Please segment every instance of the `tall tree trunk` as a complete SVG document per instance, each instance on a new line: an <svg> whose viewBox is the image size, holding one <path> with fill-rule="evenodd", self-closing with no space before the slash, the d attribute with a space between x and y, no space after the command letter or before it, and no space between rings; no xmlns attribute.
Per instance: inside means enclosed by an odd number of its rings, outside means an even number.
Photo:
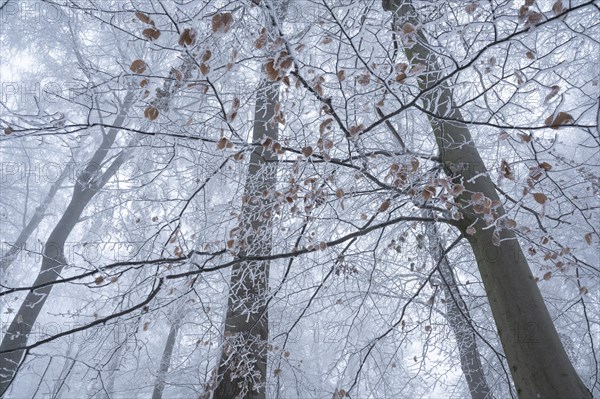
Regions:
<svg viewBox="0 0 600 399"><path fill-rule="evenodd" d="M472 399L492 399L491 391L486 381L477 344L476 336L471 326L471 317L467 306L455 282L454 274L443 247L439 237L439 231L435 223L427 223L426 230L430 251L434 259L439 265L439 271L441 278L441 287L444 294L446 309L446 316L449 325L453 331L459 352L461 367L471 394ZM429 217L433 217L433 212L429 210L425 212Z"/></svg>
<svg viewBox="0 0 600 399"><path fill-rule="evenodd" d="M269 261L243 262L233 266L231 273L229 298L225 323L223 348L218 372L220 382L215 392L215 398L265 398L265 389L267 366L268 319L266 306L266 296L268 291ZM276 161L276 156L270 151L263 151L263 147L257 146L251 154L243 198L248 200L243 203L239 237L240 244L239 257L262 256L271 254L272 238L272 199L262 193L274 193L276 183L276 164L268 161ZM256 100L253 136L253 142L258 143L266 136L274 141L278 139L278 126L274 119L275 107L279 97L279 83L263 81L259 86Z"/></svg>
<svg viewBox="0 0 600 399"><path fill-rule="evenodd" d="M184 316L183 308L180 308L175 317L170 327L170 331L166 341L161 360L152 395L152 399L162 399L167 375L169 369L177 335Z"/></svg>
<svg viewBox="0 0 600 399"><path fill-rule="evenodd" d="M266 394L268 323L268 315L266 306L270 263L266 261L239 263L232 267L227 311L224 329L224 339L220 362L218 366L217 385L214 394L215 398L237 398L264 399ZM272 203L271 194L275 192L277 166L275 162L277 158L275 153L257 146L251 154L244 191L239 237L239 257L270 255L272 247ZM254 113L253 142L258 144L267 137L275 142L278 138L278 123L275 119L275 107L279 100L280 83L263 80L258 86ZM271 15L268 23L283 19L287 10L288 0L281 2L277 15ZM274 9L269 5L266 11L275 13Z"/></svg>
<svg viewBox="0 0 600 399"><path fill-rule="evenodd" d="M459 110L453 107L452 92L446 83L438 83L442 75L439 69L437 56L430 48L422 31L417 29L414 42L404 46L404 52L412 65L421 64L427 67L419 82L425 108L431 113L430 120L446 173L452 178L464 185L465 191L456 200L462 205L464 218L460 222L460 230L468 239L474 252L485 289L518 395L523 398L590 398L591 394L577 374L564 349L524 255L513 231L507 228L497 232L487 226L482 217L471 204L471 193L481 193L490 200L499 201L498 195L467 127ZM384 9L393 13L395 29L401 29L407 23L419 27L418 15L410 0L382 0ZM495 210L499 218L505 215L504 207L500 206ZM476 228L475 234L466 234L469 226Z"/></svg>
<svg viewBox="0 0 600 399"><path fill-rule="evenodd" d="M110 180L120 165L126 157L117 157L110 167L103 174L99 174L99 168L116 139L119 128L111 128L103 137L102 141L83 171L77 178L72 197L63 215L49 236L44 246L42 266L33 286L43 285L54 282L58 279L67 262L64 255L65 242L77 223L84 209L97 192ZM26 352L21 347L27 344L28 337L38 316L52 289L52 284L29 291L4 336L0 348L0 396L4 394L14 379L17 370L24 359ZM129 91L113 124L120 127L124 123L127 113L134 100L134 93Z"/></svg>
<svg viewBox="0 0 600 399"><path fill-rule="evenodd" d="M46 210L52 201L57 192L68 175L71 167L74 164L71 160L66 166L57 180L51 184L50 189L44 199L36 209L30 220L21 231L16 241L12 244L10 248L0 259L0 276L3 276L8 268L17 257L18 254L25 245L30 236L44 218Z"/></svg>

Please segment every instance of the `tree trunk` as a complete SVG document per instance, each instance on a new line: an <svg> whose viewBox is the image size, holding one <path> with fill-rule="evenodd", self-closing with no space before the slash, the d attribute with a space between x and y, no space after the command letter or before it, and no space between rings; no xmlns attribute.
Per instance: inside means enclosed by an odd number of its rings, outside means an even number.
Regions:
<svg viewBox="0 0 600 399"><path fill-rule="evenodd" d="M227 313L225 321L224 340L218 375L222 379L215 392L215 398L265 398L265 389L267 366L268 314L265 307L268 290L269 261L239 263L232 267ZM263 151L263 147L257 146L251 155L243 197L248 200L243 204L239 238L240 246L239 256L262 256L271 254L272 236L272 199L263 197L262 192L271 193L275 191L276 177L276 164L267 162L277 160L273 152ZM278 136L278 126L274 119L275 107L279 97L279 83L263 81L259 86L256 100L253 142L258 143L266 136L276 142Z"/></svg>
<svg viewBox="0 0 600 399"><path fill-rule="evenodd" d="M591 394L578 376L563 347L537 285L529 268L528 263L512 230L495 231L484 222L482 213L472 206L470 194L481 193L491 201L499 201L498 195L466 125L459 110L453 107L451 91L447 84L438 82L442 76L437 67L438 61L435 54L430 48L422 31L417 30L414 42L403 47L410 64L421 64L427 67L419 82L425 109L431 113L430 120L446 173L456 181L464 184L465 190L456 200L463 208L463 218L460 223L460 230L468 239L474 252L485 289L518 395L523 398L590 398ZM407 23L419 27L416 10L410 1L396 0L383 0L383 8L394 13L395 30ZM505 215L504 208L500 206L495 210L497 218ZM467 234L466 230L470 225L476 229L474 234Z"/></svg>
<svg viewBox="0 0 600 399"><path fill-rule="evenodd" d="M0 259L0 276L3 276L8 268L17 257L18 254L25 245L30 236L43 219L46 211L63 182L69 174L70 168L75 163L69 162L57 180L51 186L45 198L36 209L30 220L21 231L16 241L12 244L10 248Z"/></svg>
<svg viewBox="0 0 600 399"><path fill-rule="evenodd" d="M173 351L175 346L175 342L180 326L180 324L183 319L184 313L180 310L176 315L170 327L170 331L166 341L161 360L152 396L152 399L162 399L166 378L170 365Z"/></svg>
<svg viewBox="0 0 600 399"><path fill-rule="evenodd" d="M472 329L470 313L459 289L456 285L453 270L447 258L444 254L444 250L439 238L439 231L436 225L432 223L427 223L426 228L430 251L434 260L439 266L439 271L441 278L441 287L444 294L446 309L446 316L449 325L453 331L459 352L461 367L471 395L472 399L493 399L491 392L486 380L477 343L476 335ZM426 211L428 217L433 217L433 211Z"/></svg>
<svg viewBox="0 0 600 399"><path fill-rule="evenodd" d="M67 263L64 254L65 242L77 223L84 209L97 192L110 180L120 165L115 165L115 163L124 161L124 157L118 157L107 171L100 175L98 170L115 140L119 129L114 127L104 135L101 143L81 174L77 178L72 197L63 215L48 237L43 249L43 258L40 271L34 283L35 286L51 283L57 280ZM25 358L25 350L19 349L27 344L28 337L52 289L52 284L29 291L3 338L0 348L0 396L4 394L14 379L17 370ZM131 91L125 98L123 105L113 124L117 126L122 126L128 111L134 99L134 95Z"/></svg>

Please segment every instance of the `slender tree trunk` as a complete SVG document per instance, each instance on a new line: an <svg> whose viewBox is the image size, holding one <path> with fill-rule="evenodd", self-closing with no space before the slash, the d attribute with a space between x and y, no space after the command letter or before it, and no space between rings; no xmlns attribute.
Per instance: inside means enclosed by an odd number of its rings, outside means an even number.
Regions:
<svg viewBox="0 0 600 399"><path fill-rule="evenodd" d="M12 243L10 248L0 259L0 276L4 275L4 274L8 268L17 257L18 254L25 245L30 236L37 227L44 217L47 209L59 189L69 173L71 165L75 165L73 162L69 162L63 170L59 177L51 186L45 198L36 209L30 220L21 231L16 241Z"/></svg>
<svg viewBox="0 0 600 399"><path fill-rule="evenodd" d="M459 352L461 367L473 399L492 399L491 391L486 381L477 344L476 336L470 324L471 318L468 308L456 284L452 268L447 258L444 254L444 250L439 238L439 231L435 223L427 223L426 228L430 251L435 261L439 263L439 271L442 281L440 282L444 295L446 307L446 318L453 331ZM432 217L432 211L426 211L427 216Z"/></svg>
<svg viewBox="0 0 600 399"><path fill-rule="evenodd" d="M422 31L418 30L412 43L404 43L404 52L412 65L421 64L426 66L426 71L419 80L424 106L433 116L430 120L446 173L456 181L464 184L465 190L456 200L463 208L460 230L468 238L474 253L518 395L523 398L590 398L591 394L577 374L564 349L524 255L513 231L508 228L498 232L487 226L479 209L472 206L471 193L481 193L491 201L499 201L498 195L467 127L459 110L453 107L452 93L447 84L438 82L442 76L437 67L438 61L435 52L431 51ZM419 27L417 12L411 2L406 0L383 0L384 9L393 13L395 29L401 29L407 23ZM504 208L500 205L495 211L497 218L505 215ZM475 234L466 234L469 225L476 229Z"/></svg>
<svg viewBox="0 0 600 399"><path fill-rule="evenodd" d="M175 319L171 325L169 334L167 338L161 359L160 365L153 392L152 399L162 399L167 374L169 369L177 335L180 328L180 324L183 319L184 314L181 310L176 314Z"/></svg>
<svg viewBox="0 0 600 399"><path fill-rule="evenodd" d="M63 215L48 237L43 250L43 258L40 271L33 286L47 284L57 280L67 263L64 254L65 242L77 223L84 209L97 192L110 180L120 165L114 165L125 160L124 156L116 159L106 172L99 174L99 168L114 143L119 129L114 127L104 135L101 143L81 174L77 178L72 197ZM0 395L4 395L6 391L14 379L16 371L24 360L26 353L21 347L27 344L28 337L52 289L53 285L47 285L41 288L29 291L3 338L0 348ZM131 92L126 96L121 109L114 122L115 126L122 126L135 95Z"/></svg>

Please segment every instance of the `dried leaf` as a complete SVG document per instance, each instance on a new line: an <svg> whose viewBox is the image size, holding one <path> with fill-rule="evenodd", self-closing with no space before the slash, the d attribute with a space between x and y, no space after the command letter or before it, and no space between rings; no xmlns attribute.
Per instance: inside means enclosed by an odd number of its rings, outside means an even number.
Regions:
<svg viewBox="0 0 600 399"><path fill-rule="evenodd" d="M540 164L539 162L539 167L545 170L546 172L551 170L552 168L552 167L549 163L545 162L541 162Z"/></svg>
<svg viewBox="0 0 600 399"><path fill-rule="evenodd" d="M13 128L9 126L4 129L4 134L6 135L10 135L15 131L12 129Z"/></svg>
<svg viewBox="0 0 600 399"><path fill-rule="evenodd" d="M519 133L518 135L522 142L529 143L531 140L531 136L527 135L528 134L523 134Z"/></svg>
<svg viewBox="0 0 600 399"><path fill-rule="evenodd" d="M390 205L390 201L389 200L385 200L380 206L378 210L379 213L384 212L388 209Z"/></svg>
<svg viewBox="0 0 600 399"><path fill-rule="evenodd" d="M588 233L586 234L585 234L584 238L586 242L588 245L592 245L592 233Z"/></svg>
<svg viewBox="0 0 600 399"><path fill-rule="evenodd" d="M411 161L412 172L416 172L418 170L420 163L418 159L416 158L412 158Z"/></svg>
<svg viewBox="0 0 600 399"><path fill-rule="evenodd" d="M141 74L145 72L147 66L145 62L140 59L136 59L138 60L133 61L131 65L130 66L130 70L133 72L137 74Z"/></svg>
<svg viewBox="0 0 600 399"><path fill-rule="evenodd" d="M338 79L340 82L345 80L345 71L343 70L341 70L337 72L337 75Z"/></svg>
<svg viewBox="0 0 600 399"><path fill-rule="evenodd" d="M215 14L212 18L212 28L213 32L226 33L229 31L233 23L233 15L230 13L221 13Z"/></svg>
<svg viewBox="0 0 600 399"><path fill-rule="evenodd" d="M147 28L142 31L143 36L147 38L147 39L151 41L156 40L160 37L161 33L159 30L153 27L151 28Z"/></svg>
<svg viewBox="0 0 600 399"><path fill-rule="evenodd" d="M275 68L273 59L269 59L265 65L265 72L267 76L268 79L272 81L276 81L279 77L279 72Z"/></svg>
<svg viewBox="0 0 600 399"><path fill-rule="evenodd" d="M545 101L543 102L547 103L554 97L558 94L560 90L560 86L556 85L551 86L551 90L545 98Z"/></svg>
<svg viewBox="0 0 600 399"><path fill-rule="evenodd" d="M357 81L358 83L364 86L369 84L371 79L370 73L366 72L358 76Z"/></svg>
<svg viewBox="0 0 600 399"><path fill-rule="evenodd" d="M471 15L477 10L478 6L479 6L477 2L473 2L475 3L469 3L465 8L465 12L470 15Z"/></svg>
<svg viewBox="0 0 600 399"><path fill-rule="evenodd" d="M562 0L558 0L553 4L552 9L552 10L555 15L557 15L561 14L564 10L563 2Z"/></svg>
<svg viewBox="0 0 600 399"><path fill-rule="evenodd" d="M401 72L397 74L395 78L395 81L399 83L404 83L406 79L407 76L405 72Z"/></svg>
<svg viewBox="0 0 600 399"><path fill-rule="evenodd" d="M99 276L95 278L95 281L94 281L96 285L99 285L103 283L104 282L104 278L103 276Z"/></svg>
<svg viewBox="0 0 600 399"><path fill-rule="evenodd" d="M147 14L140 12L136 12L135 15L139 20L147 24L153 25L154 24Z"/></svg>
<svg viewBox="0 0 600 399"><path fill-rule="evenodd" d="M151 322L145 322L143 326L143 331L148 331L150 323Z"/></svg>
<svg viewBox="0 0 600 399"><path fill-rule="evenodd" d="M254 44L255 48L260 49L264 47L266 45L268 37L267 33L267 29L263 27L260 32L259 35Z"/></svg>
<svg viewBox="0 0 600 399"><path fill-rule="evenodd" d="M328 36L324 38L321 42L321 44L325 45L329 44L333 42L333 39L330 37Z"/></svg>
<svg viewBox="0 0 600 399"><path fill-rule="evenodd" d="M203 63L207 62L211 59L212 55L212 52L208 49L206 50L205 50L201 58L201 60Z"/></svg>
<svg viewBox="0 0 600 399"><path fill-rule="evenodd" d="M535 25L540 23L543 19L543 15L537 12L533 11L534 12L530 12L528 16L526 25Z"/></svg>
<svg viewBox="0 0 600 399"><path fill-rule="evenodd" d="M535 55L532 51L528 51L527 50L526 55L527 58L532 60L535 59Z"/></svg>
<svg viewBox="0 0 600 399"><path fill-rule="evenodd" d="M589 291L587 287L582 286L579 290L579 293L582 295L586 295Z"/></svg>
<svg viewBox="0 0 600 399"><path fill-rule="evenodd" d="M200 71L205 77L210 71L210 66L204 63L203 62L200 66Z"/></svg>
<svg viewBox="0 0 600 399"><path fill-rule="evenodd" d="M543 280L548 281L546 280L550 280L552 276L552 272L550 271L546 273L543 276Z"/></svg>
<svg viewBox="0 0 600 399"><path fill-rule="evenodd" d="M542 193L533 193L534 200L540 204L544 204L548 199L546 195Z"/></svg>
<svg viewBox="0 0 600 399"><path fill-rule="evenodd" d="M180 36L178 43L181 46L190 46L194 44L196 40L197 34L196 30L192 28L187 28L186 27Z"/></svg>
<svg viewBox="0 0 600 399"><path fill-rule="evenodd" d="M512 169L509 164L506 160L502 160L501 163L501 171L503 176L508 179L513 180L514 180L514 175Z"/></svg>
<svg viewBox="0 0 600 399"><path fill-rule="evenodd" d="M571 124L574 122L574 118L568 113L564 112L559 112L556 116L552 115L546 118L545 122L546 126L550 127L552 129L557 129L561 126Z"/></svg>
<svg viewBox="0 0 600 399"><path fill-rule="evenodd" d="M339 200L340 199L344 197L344 192L341 188L337 188L336 191L336 196Z"/></svg>
<svg viewBox="0 0 600 399"><path fill-rule="evenodd" d="M309 157L313 154L313 148L311 146L307 146L302 149L302 154L306 157L308 158Z"/></svg>
<svg viewBox="0 0 600 399"><path fill-rule="evenodd" d="M319 126L319 132L322 137L324 133L325 133L325 131L331 128L331 125L333 121L333 118L327 118L326 120L322 122Z"/></svg>
<svg viewBox="0 0 600 399"><path fill-rule="evenodd" d="M151 121L153 121L157 119L159 115L159 111L156 107L152 106L148 106L145 110L144 112L144 116Z"/></svg>

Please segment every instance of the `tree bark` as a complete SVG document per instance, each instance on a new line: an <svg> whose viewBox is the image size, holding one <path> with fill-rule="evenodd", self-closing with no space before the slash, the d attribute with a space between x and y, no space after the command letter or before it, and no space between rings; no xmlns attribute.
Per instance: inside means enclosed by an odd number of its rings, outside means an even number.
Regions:
<svg viewBox="0 0 600 399"><path fill-rule="evenodd" d="M463 218L460 222L460 230L468 239L472 247L518 395L523 398L591 398L591 394L577 374L564 349L528 264L513 231L509 229L495 231L484 222L483 215L472 206L470 194L481 193L491 201L499 201L499 197L459 110L453 107L452 92L445 82L439 82L442 75L437 67L438 61L435 52L431 51L424 33L417 29L413 42L403 44L404 52L412 65L421 64L427 68L419 80L424 106L430 114L430 121L446 173L456 181L464 184L465 190L456 200L462 207ZM419 27L418 15L411 1L397 0L383 0L384 9L393 13L395 29L401 28L406 23ZM504 208L500 206L495 210L497 218L505 215ZM469 225L476 229L474 234L466 234Z"/></svg>
<svg viewBox="0 0 600 399"><path fill-rule="evenodd" d="M449 325L453 331L459 352L461 367L471 395L472 399L493 399L491 392L486 380L477 343L476 335L472 329L469 310L456 284L452 267L444 254L444 250L439 238L439 231L436 225L432 223L427 223L426 228L430 251L434 259L439 265L439 273L441 277L440 285L444 294L446 309L446 316ZM426 216L433 217L433 212L429 210Z"/></svg>
<svg viewBox="0 0 600 399"><path fill-rule="evenodd" d="M43 219L46 211L51 202L69 173L70 166L75 164L73 162L69 162L57 180L51 184L50 189L44 199L36 209L30 220L21 231L17 239L7 252L0 257L0 276L3 276L8 268L17 257L17 256L26 243L32 233Z"/></svg>
<svg viewBox="0 0 600 399"><path fill-rule="evenodd" d="M258 262L243 262L233 266L231 273L227 315L225 321L223 349L218 372L221 380L215 392L215 398L243 398L264 399L267 367L268 314L265 307L268 290L269 266L268 260ZM272 243L272 201L269 194L266 198L262 194L275 192L276 176L276 164L268 161L276 161L276 156L268 150L263 152L263 147L257 146L251 155L243 199L247 199L242 208L239 239L240 245L239 257L270 255ZM266 136L276 142L278 136L278 126L274 119L275 107L279 97L279 83L263 81L259 86L256 100L253 142L258 143Z"/></svg>

